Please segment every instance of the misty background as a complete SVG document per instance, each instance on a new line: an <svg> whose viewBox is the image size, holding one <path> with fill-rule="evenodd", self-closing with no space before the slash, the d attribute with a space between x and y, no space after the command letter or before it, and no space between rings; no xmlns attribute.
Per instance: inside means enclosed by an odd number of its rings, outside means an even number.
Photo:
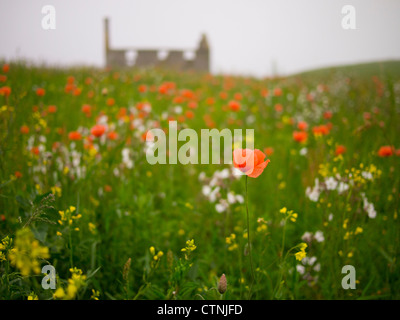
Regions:
<svg viewBox="0 0 400 320"><path fill-rule="evenodd" d="M172 49L196 49L202 33L207 35L211 52L211 72L216 73L241 74L261 77L275 74L286 75L322 67L386 60L400 60L400 0L362 0L352 1L330 0L201 0L68 0L0 0L0 59L12 60L25 59L31 62L65 66L86 65L102 67L105 63L104 47L103 18L110 17L110 48L122 48L126 47ZM342 8L346 4L356 8L356 30L346 30L342 28ZM56 11L56 30L44 30L41 23L44 16L41 11L44 5L53 5Z"/></svg>

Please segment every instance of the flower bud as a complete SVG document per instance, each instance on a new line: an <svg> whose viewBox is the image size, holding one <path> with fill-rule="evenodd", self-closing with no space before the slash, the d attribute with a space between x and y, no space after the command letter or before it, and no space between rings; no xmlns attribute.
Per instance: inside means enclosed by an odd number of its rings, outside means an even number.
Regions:
<svg viewBox="0 0 400 320"><path fill-rule="evenodd" d="M226 292L227 288L227 282L225 274L221 274L223 275L221 276L218 284L218 290L220 294L224 294Z"/></svg>

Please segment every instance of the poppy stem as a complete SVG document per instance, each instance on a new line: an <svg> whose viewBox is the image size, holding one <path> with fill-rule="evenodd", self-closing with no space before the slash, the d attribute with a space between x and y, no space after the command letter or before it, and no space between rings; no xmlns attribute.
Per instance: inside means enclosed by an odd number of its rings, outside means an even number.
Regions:
<svg viewBox="0 0 400 320"><path fill-rule="evenodd" d="M255 277L254 274L254 270L252 258L251 244L250 237L250 223L249 219L248 202L248 177L246 174L245 185L245 193L247 221L247 230L248 248L249 252L248 253L250 258L250 262L251 270L252 280L249 292L249 300L251 296L252 287L254 282Z"/></svg>

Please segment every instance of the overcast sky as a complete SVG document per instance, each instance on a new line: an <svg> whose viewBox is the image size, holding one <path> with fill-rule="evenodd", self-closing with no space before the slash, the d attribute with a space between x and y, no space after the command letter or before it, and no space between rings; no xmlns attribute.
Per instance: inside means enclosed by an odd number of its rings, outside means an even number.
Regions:
<svg viewBox="0 0 400 320"><path fill-rule="evenodd" d="M104 66L103 17L110 17L110 38L112 47L176 48L195 49L203 32L207 34L211 50L211 67L213 72L263 76L271 75L275 67L279 74L289 74L311 69L327 66L392 59L400 59L400 0L195 0L22 0L0 0L0 59L26 58L32 61L63 65L84 64ZM343 5L353 5L356 11L356 30L346 30L342 28L342 9ZM44 5L53 5L56 10L56 30L44 30L41 23L44 16L41 11Z"/></svg>

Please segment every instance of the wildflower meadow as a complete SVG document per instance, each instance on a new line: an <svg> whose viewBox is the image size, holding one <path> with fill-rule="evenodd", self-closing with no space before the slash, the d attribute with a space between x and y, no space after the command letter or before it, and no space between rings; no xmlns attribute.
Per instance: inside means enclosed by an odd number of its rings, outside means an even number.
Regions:
<svg viewBox="0 0 400 320"><path fill-rule="evenodd" d="M400 220L399 216L400 186L400 62L388 62L324 69L286 77L258 78L170 71L159 69L50 68L2 61L0 72L0 299L9 300L147 300L400 299ZM193 129L201 138L201 130L242 129L242 138L231 140L232 162L201 161L200 142L187 146L188 139L178 139L175 152L169 142L172 122L178 131ZM154 129L162 129L167 142L164 154L155 147ZM148 163L149 153L161 155L165 162ZM170 163L174 153L190 161ZM211 139L208 151L214 148ZM224 155L221 146L217 154Z"/></svg>

